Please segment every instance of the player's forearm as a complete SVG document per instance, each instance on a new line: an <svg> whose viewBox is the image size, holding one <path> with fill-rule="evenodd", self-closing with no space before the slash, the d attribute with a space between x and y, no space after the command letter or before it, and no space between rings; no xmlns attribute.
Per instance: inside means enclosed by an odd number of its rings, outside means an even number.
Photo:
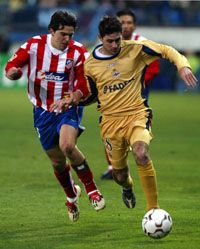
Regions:
<svg viewBox="0 0 200 249"><path fill-rule="evenodd" d="M162 47L162 57L167 59L169 60L176 65L178 72L181 68L186 67L191 68L191 67L186 57L178 52L177 50L170 46L165 45L161 45Z"/></svg>
<svg viewBox="0 0 200 249"><path fill-rule="evenodd" d="M28 63L29 59L29 53L23 49L21 47L9 60L6 65L5 70L6 73L6 77L12 80L16 80L20 78L21 77L23 73L22 72L22 67L26 65Z"/></svg>
<svg viewBox="0 0 200 249"><path fill-rule="evenodd" d="M87 97L89 93L89 90L87 86L86 80L85 79L83 80L78 81L74 89L74 93L76 91L80 93L81 94L81 98L83 98L83 99Z"/></svg>
<svg viewBox="0 0 200 249"><path fill-rule="evenodd" d="M97 96L92 94L88 95L88 97L86 99L82 100L79 102L79 106L85 106L95 103L97 100Z"/></svg>
<svg viewBox="0 0 200 249"><path fill-rule="evenodd" d="M153 59L155 60L154 56L160 56L163 58L167 59L171 62L176 65L178 72L181 68L186 67L192 68L191 67L186 57L179 53L177 50L170 46L158 43L149 40L143 42L144 46L143 50L145 54L144 53L144 57L143 57L146 63L149 64L149 60L151 61ZM154 55L152 58L152 54Z"/></svg>
<svg viewBox="0 0 200 249"><path fill-rule="evenodd" d="M98 91L95 83L92 78L88 75L85 76L87 80L87 85L88 93L86 98L82 100L80 100L82 101L78 104L84 106L89 105L97 101L98 99ZM86 73L86 70L85 71Z"/></svg>
<svg viewBox="0 0 200 249"><path fill-rule="evenodd" d="M6 70L6 77L11 80L15 80L19 79L22 75L23 74L21 68L11 67L7 66L9 67L6 67L5 72Z"/></svg>

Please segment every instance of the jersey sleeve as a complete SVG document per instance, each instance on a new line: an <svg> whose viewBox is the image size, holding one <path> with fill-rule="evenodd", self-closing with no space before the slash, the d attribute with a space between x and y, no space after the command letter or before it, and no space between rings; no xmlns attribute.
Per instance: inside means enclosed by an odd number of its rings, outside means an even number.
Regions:
<svg viewBox="0 0 200 249"><path fill-rule="evenodd" d="M15 53L9 60L6 65L5 69L6 73L13 67L20 68L21 68L26 65L28 64L30 56L29 53L29 43L27 42L23 44Z"/></svg>
<svg viewBox="0 0 200 249"><path fill-rule="evenodd" d="M97 101L98 101L98 92L95 81L92 76L92 74L91 76L88 70L88 65L86 62L84 66L84 71L85 77L87 84L87 88L89 92L89 93L86 99L83 100L85 101L80 102L80 105L89 105ZM89 66L90 68L90 65Z"/></svg>
<svg viewBox="0 0 200 249"><path fill-rule="evenodd" d="M81 106L84 106L89 105L96 102L97 100L98 102L98 93L95 82L88 76L85 78L87 79L89 94L87 98L81 102L80 103Z"/></svg>
<svg viewBox="0 0 200 249"><path fill-rule="evenodd" d="M179 53L177 50L170 46L161 44L148 40L142 42L143 46L142 50L143 54L143 58L146 64L148 65L152 62L156 60L161 57L165 59L167 59L171 62L174 63L178 70L178 72L181 68L186 67L192 68L191 67L186 57Z"/></svg>
<svg viewBox="0 0 200 249"><path fill-rule="evenodd" d="M84 63L88 55L88 54L87 50L83 47L81 49L80 55L78 59L74 68L75 76L75 84L74 91L79 90L82 94L83 95L82 97L83 99L87 97L89 93L89 91L86 79L84 75Z"/></svg>

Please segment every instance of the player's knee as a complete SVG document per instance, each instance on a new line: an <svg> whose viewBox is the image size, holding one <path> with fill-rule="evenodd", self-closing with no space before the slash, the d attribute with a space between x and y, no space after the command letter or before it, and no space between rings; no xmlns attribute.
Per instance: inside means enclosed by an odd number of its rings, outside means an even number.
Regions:
<svg viewBox="0 0 200 249"><path fill-rule="evenodd" d="M126 182L129 175L128 171L127 169L124 169L120 170L113 170L113 177L116 182L120 185L122 185Z"/></svg>
<svg viewBox="0 0 200 249"><path fill-rule="evenodd" d="M135 160L137 165L144 166L149 162L149 157L146 155L142 155L135 158Z"/></svg>
<svg viewBox="0 0 200 249"><path fill-rule="evenodd" d="M139 152L135 154L135 160L137 165L141 165L142 166L147 164L149 160L149 157L147 153Z"/></svg>
<svg viewBox="0 0 200 249"><path fill-rule="evenodd" d="M141 165L142 166L147 164L150 159L149 156L147 149L144 145L143 147L143 144L137 144L133 146L133 152L135 159L137 165Z"/></svg>
<svg viewBox="0 0 200 249"><path fill-rule="evenodd" d="M61 144L60 143L60 148L64 155L68 157L70 157L73 152L75 148L74 144L69 143L65 142Z"/></svg>

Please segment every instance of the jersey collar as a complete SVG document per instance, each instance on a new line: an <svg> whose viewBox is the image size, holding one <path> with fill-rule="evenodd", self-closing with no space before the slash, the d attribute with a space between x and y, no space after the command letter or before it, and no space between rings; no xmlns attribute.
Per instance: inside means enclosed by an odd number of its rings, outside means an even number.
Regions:
<svg viewBox="0 0 200 249"><path fill-rule="evenodd" d="M98 50L100 50L98 49L104 45L102 44L98 44L100 45L97 45L94 49L92 53L94 58L98 60L109 60L114 58L117 57L121 50L121 47L119 51L119 52L116 53L116 54L109 56L108 55L102 56L104 55L100 56L97 54L99 54Z"/></svg>

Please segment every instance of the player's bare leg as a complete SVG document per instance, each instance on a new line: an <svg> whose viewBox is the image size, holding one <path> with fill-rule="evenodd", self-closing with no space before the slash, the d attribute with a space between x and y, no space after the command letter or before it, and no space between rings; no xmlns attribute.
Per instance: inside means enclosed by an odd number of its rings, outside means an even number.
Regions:
<svg viewBox="0 0 200 249"><path fill-rule="evenodd" d="M78 199L80 195L81 190L79 186L74 184L70 171L70 166L66 164L66 158L58 146L54 148L47 151L46 152L50 159L52 163L54 169L54 173L56 177L60 184L63 188L67 198L66 204L68 212L69 218L70 220L74 222L78 220L80 211L79 210L78 203Z"/></svg>
<svg viewBox="0 0 200 249"><path fill-rule="evenodd" d="M86 192L93 207L97 211L104 208L105 206L105 201L102 195L98 189L94 181L93 175L86 160L84 155L83 154L78 148L76 145L77 132L79 132L71 126L67 125L63 125L61 128L60 133L60 147L64 155L70 160L71 166L75 171L80 180L84 185Z"/></svg>

